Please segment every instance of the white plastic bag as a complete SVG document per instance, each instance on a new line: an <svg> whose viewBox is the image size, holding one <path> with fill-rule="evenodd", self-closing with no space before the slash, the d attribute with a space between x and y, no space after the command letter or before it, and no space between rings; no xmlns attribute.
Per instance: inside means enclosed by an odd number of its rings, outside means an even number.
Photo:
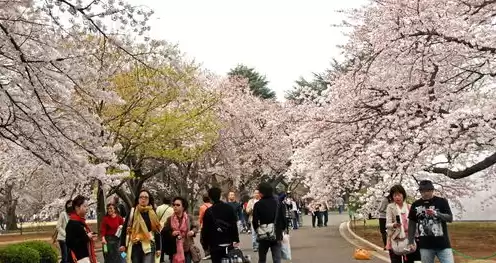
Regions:
<svg viewBox="0 0 496 263"><path fill-rule="evenodd" d="M123 225L120 225L117 230L115 234L116 237L120 238L120 237L122 233L122 231Z"/></svg>
<svg viewBox="0 0 496 263"><path fill-rule="evenodd" d="M288 234L284 233L283 235L283 239L281 245L282 259L285 260L291 260L291 253L290 238Z"/></svg>
<svg viewBox="0 0 496 263"><path fill-rule="evenodd" d="M89 257L84 257L86 258L83 258L77 261L77 263L90 263L90 261Z"/></svg>

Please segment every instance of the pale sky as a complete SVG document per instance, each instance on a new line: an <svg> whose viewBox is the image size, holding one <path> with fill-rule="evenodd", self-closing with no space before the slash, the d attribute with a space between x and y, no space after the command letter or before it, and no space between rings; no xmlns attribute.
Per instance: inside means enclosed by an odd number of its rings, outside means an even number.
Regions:
<svg viewBox="0 0 496 263"><path fill-rule="evenodd" d="M151 22L151 37L168 40L173 43L178 43L181 50L208 69L223 75L240 62L254 68L261 73L267 75L270 88L276 91L279 98L284 97L284 90L290 90L298 76L311 76L311 72L320 72L329 67L331 58L339 56L340 51L335 45L346 43L346 39L339 28L333 28L331 24L338 24L344 17L334 11L341 9L358 7L368 2L364 0L349 0L345 1L331 0L240 0L140 0L139 3L153 9L155 13ZM138 0L132 1L138 4Z"/></svg>

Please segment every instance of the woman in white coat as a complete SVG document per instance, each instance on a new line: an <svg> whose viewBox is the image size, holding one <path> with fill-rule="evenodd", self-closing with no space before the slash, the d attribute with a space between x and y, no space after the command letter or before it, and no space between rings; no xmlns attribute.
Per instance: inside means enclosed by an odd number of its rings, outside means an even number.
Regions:
<svg viewBox="0 0 496 263"><path fill-rule="evenodd" d="M72 200L68 200L65 204L65 210L61 212L58 219L56 228L57 232L57 241L59 245L61 257L61 263L69 263L68 254L66 243L66 233L65 229L67 224L69 220L69 215L72 211Z"/></svg>
<svg viewBox="0 0 496 263"><path fill-rule="evenodd" d="M420 254L418 248L410 253L403 255L399 255L393 251L394 243L398 244L402 242L404 243L408 241L408 216L410 208L410 205L406 203L407 195L405 189L400 185L395 185L390 190L390 197L392 198L392 202L387 206L386 213L387 243L386 247L389 251L391 263L412 263L415 261L420 261ZM406 253L403 250L399 252Z"/></svg>

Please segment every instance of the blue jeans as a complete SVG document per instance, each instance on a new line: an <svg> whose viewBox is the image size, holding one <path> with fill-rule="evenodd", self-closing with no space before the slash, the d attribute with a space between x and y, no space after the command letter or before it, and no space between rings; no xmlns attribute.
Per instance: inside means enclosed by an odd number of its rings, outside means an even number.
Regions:
<svg viewBox="0 0 496 263"><path fill-rule="evenodd" d="M258 245L259 245L257 241L257 234L253 227L253 225L251 225L251 230L252 246L254 250L257 250L258 249Z"/></svg>
<svg viewBox="0 0 496 263"><path fill-rule="evenodd" d="M153 244L152 245L152 252L148 253L145 254L142 248L142 244L134 244L132 247L131 263L154 263L155 261L155 248Z"/></svg>
<svg viewBox="0 0 496 263"><path fill-rule="evenodd" d="M297 211L292 211L293 213L293 219L292 217L293 223L293 229L298 229L299 225L299 215Z"/></svg>
<svg viewBox="0 0 496 263"><path fill-rule="evenodd" d="M237 224L238 233L241 233L243 229L243 224L241 220L239 220L238 219Z"/></svg>
<svg viewBox="0 0 496 263"><path fill-rule="evenodd" d="M436 255L438 259L439 259L440 263L454 263L454 259L452 250L451 248L439 249L422 249L421 247L420 251L421 257L421 262L424 263L434 263L434 262Z"/></svg>
<svg viewBox="0 0 496 263"><path fill-rule="evenodd" d="M68 250L66 244L66 242L61 240L58 240L59 248L60 246L61 258L61 263L68 263Z"/></svg>

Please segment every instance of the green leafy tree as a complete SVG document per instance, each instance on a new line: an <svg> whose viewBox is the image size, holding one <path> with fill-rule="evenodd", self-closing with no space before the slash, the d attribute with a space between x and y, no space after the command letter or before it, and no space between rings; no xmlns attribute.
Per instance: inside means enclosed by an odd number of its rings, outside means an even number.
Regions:
<svg viewBox="0 0 496 263"><path fill-rule="evenodd" d="M264 99L272 99L276 98L276 93L267 86L269 82L267 80L265 75L262 75L253 68L249 68L249 67L245 65L240 64L229 71L228 76L233 77L240 77L248 79L248 83L250 88L254 95Z"/></svg>
<svg viewBox="0 0 496 263"><path fill-rule="evenodd" d="M203 89L197 79L196 68L192 66L179 70L172 67L165 66L159 69L153 69L146 67L135 67L126 72L116 75L111 81L110 88L114 91L123 99L123 103L107 104L102 111L102 118L105 125L115 139L115 143L119 143L122 147L118 154L118 162L125 164L131 168L131 177L123 181L131 191L126 191L119 186L114 190L130 207L136 195L148 179L163 173L173 163L187 163L192 162L209 150L217 139L220 126L214 107L217 102L217 98L209 92Z"/></svg>

